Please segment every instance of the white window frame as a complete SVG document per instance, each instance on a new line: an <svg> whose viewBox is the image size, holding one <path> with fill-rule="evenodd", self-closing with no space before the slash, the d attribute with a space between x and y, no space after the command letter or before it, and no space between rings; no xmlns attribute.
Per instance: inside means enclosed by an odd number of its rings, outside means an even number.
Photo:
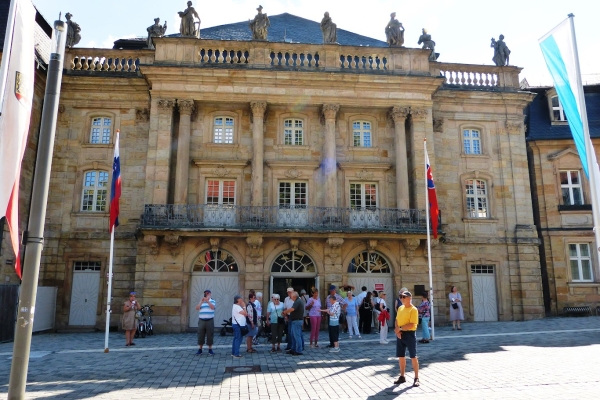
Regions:
<svg viewBox="0 0 600 400"><path fill-rule="evenodd" d="M567 119L562 105L557 95L553 95L555 96L551 96L550 100L551 112L552 120L558 122L567 122ZM553 103L553 102L556 97L556 99L558 105L556 107ZM558 111L559 114L557 119L554 111Z"/></svg>
<svg viewBox="0 0 600 400"><path fill-rule="evenodd" d="M305 145L304 124L303 119L297 118L285 118L283 122L283 141L284 145L289 146L301 146Z"/></svg>
<svg viewBox="0 0 600 400"><path fill-rule="evenodd" d="M559 178L561 189L561 197L564 205L582 205L584 204L583 189L581 179L581 174L579 170L559 170ZM575 197L573 193L573 189L579 189L581 203L577 204L575 201ZM563 190L566 189L569 191L569 201L567 204L564 200ZM572 179L572 173L576 173L578 178L578 183L573 184ZM563 172L567 174L567 183L565 184L562 183L562 176Z"/></svg>
<svg viewBox="0 0 600 400"><path fill-rule="evenodd" d="M491 217L490 211L489 190L488 182L486 180L474 178L465 180L464 188L466 197L466 209L468 218L478 218L482 219ZM483 183L483 193L481 193L481 188L478 187L478 183ZM483 203L484 207L480 207ZM486 211L481 211L483 209Z"/></svg>
<svg viewBox="0 0 600 400"><path fill-rule="evenodd" d="M594 275L592 257L591 258L590 247L591 247L589 243L567 243L567 249L569 260L569 268L572 282L594 282ZM583 262L587 262L589 266L590 279L583 279ZM577 271L578 275L576 278L573 273L573 262L577 262ZM576 255L571 255L571 246L575 246L576 251ZM587 249L587 255L582 255L582 245Z"/></svg>
<svg viewBox="0 0 600 400"><path fill-rule="evenodd" d="M109 172L104 170L92 170L84 172L83 179L81 205L80 210L83 212L104 212L108 211L108 192ZM91 205L86 205L86 200L90 195L92 201Z"/></svg>
<svg viewBox="0 0 600 400"><path fill-rule="evenodd" d="M356 120L352 122L352 147L360 147L369 148L373 147L373 124L371 121L363 120ZM360 124L358 128L354 124ZM369 128L365 128L366 124L368 124ZM365 134L368 133L368 135Z"/></svg>
<svg viewBox="0 0 600 400"><path fill-rule="evenodd" d="M279 181L278 188L278 208L291 208L302 209L308 207L308 182L304 181L293 181L283 180ZM290 193L289 204L282 204L282 184L290 184ZM301 186L304 186L304 205L301 201L302 196L298 196L298 194L301 194Z"/></svg>
<svg viewBox="0 0 600 400"><path fill-rule="evenodd" d="M463 130L463 146L464 154L473 155L482 155L481 136L481 131L478 129L467 128Z"/></svg>
<svg viewBox="0 0 600 400"><path fill-rule="evenodd" d="M237 198L236 197L236 187L237 183L236 180L228 179L216 179L208 178L206 181L205 204L209 206L213 206L226 207L235 206ZM228 202L225 204L223 203L224 197L224 192L225 182L233 183L233 202ZM209 185L211 185L211 182L218 182L218 199L216 203L214 202L209 203Z"/></svg>
<svg viewBox="0 0 600 400"><path fill-rule="evenodd" d="M113 123L113 119L108 116L96 116L91 118L91 123L89 141L90 144L98 144L103 145L110 144L112 135ZM98 124L94 123L98 120Z"/></svg>
<svg viewBox="0 0 600 400"><path fill-rule="evenodd" d="M349 191L349 200L350 208L354 210L373 210L379 208L379 201L378 184L375 182L350 182ZM374 187L375 191L375 205L366 205L368 198L367 190L367 186ZM360 185L360 197L356 197L356 195L353 195L353 189L356 185ZM358 206L353 204L355 199L360 199L360 205Z"/></svg>
<svg viewBox="0 0 600 400"><path fill-rule="evenodd" d="M222 115L218 115L213 118L213 130L212 135L213 139L213 143L218 144L234 144L235 126L235 118L230 116ZM229 121L232 124L228 125Z"/></svg>

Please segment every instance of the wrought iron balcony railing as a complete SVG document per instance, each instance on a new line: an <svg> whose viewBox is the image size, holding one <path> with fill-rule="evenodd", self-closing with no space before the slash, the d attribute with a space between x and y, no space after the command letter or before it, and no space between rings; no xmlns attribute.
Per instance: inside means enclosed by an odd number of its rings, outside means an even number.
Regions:
<svg viewBox="0 0 600 400"><path fill-rule="evenodd" d="M141 220L141 229L203 229L265 231L345 231L349 232L372 231L408 233L426 233L426 219L424 211L412 209L405 210L376 208L368 209L335 208L319 207L294 207L284 208L276 206L225 206L203 205L151 205L146 205Z"/></svg>

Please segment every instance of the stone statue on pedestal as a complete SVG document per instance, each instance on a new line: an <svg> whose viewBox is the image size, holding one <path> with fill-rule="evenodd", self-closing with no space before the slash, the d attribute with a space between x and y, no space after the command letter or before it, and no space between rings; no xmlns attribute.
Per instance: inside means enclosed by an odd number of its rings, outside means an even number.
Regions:
<svg viewBox="0 0 600 400"><path fill-rule="evenodd" d="M67 12L65 16L66 18L67 30L66 47L70 48L79 43L81 39L80 31L81 31L80 25L71 20L72 14Z"/></svg>
<svg viewBox="0 0 600 400"><path fill-rule="evenodd" d="M262 12L263 8L260 4L257 10L258 12L254 19L250 21L249 26L252 32L253 40L267 40L268 34L268 29L270 26L270 22L268 17L266 13L264 15Z"/></svg>
<svg viewBox="0 0 600 400"><path fill-rule="evenodd" d="M337 43L337 26L332 20L328 12L324 12L324 17L321 22L321 28L323 35L323 44L333 43Z"/></svg>
<svg viewBox="0 0 600 400"><path fill-rule="evenodd" d="M396 14L394 11L390 16L391 18L385 29L386 38L388 43L390 47L402 46L404 43L404 28L401 22L396 19Z"/></svg>
<svg viewBox="0 0 600 400"><path fill-rule="evenodd" d="M167 28L167 24L166 20L163 26L160 25L160 18L155 18L154 20L154 24L147 28L148 35L147 42L147 48L149 49L153 49L155 48L153 44L152 39L154 37L160 37L164 36L165 33Z"/></svg>
<svg viewBox="0 0 600 400"><path fill-rule="evenodd" d="M430 49L431 51L429 58L430 61L436 61L438 56L435 52L435 42L431 39L431 35L427 33L427 31L424 27L422 30L422 34L419 39L418 44L422 44L422 49Z"/></svg>
<svg viewBox="0 0 600 400"><path fill-rule="evenodd" d="M493 60L496 66L504 66L509 64L509 59L510 51L504 41L504 37L501 33L497 42L493 37L491 40L491 45L490 47L494 48L494 55Z"/></svg>
<svg viewBox="0 0 600 400"><path fill-rule="evenodd" d="M180 32L181 36L186 37L191 37L200 38L200 18L198 14L195 10L193 6L191 1L187 1L187 9L183 11L178 13L181 19ZM194 19L195 16L198 20L197 23Z"/></svg>

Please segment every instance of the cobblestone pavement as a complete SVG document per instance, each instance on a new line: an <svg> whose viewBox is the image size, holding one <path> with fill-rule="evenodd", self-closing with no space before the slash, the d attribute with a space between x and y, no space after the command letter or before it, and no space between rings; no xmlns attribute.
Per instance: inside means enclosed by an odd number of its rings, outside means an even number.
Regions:
<svg viewBox="0 0 600 400"><path fill-rule="evenodd" d="M35 335L33 339L26 398L65 399L281 399L367 399L405 397L422 399L457 397L463 399L597 399L600 392L600 317L581 318L556 318L524 322L465 323L462 331L454 331L449 327L436 328L436 340L418 347L421 387L415 388L408 384L392 385L399 373L393 337L388 345L379 344L378 335L366 335L361 340L341 334L340 353L328 353L326 332L321 332L319 349L306 349L303 356L296 357L279 353L269 354L270 346L262 344L257 347L258 353L249 355L242 344L243 359L234 359L230 356L232 336L216 337L214 348L217 356L196 355L195 334L161 334L136 340L136 347L124 347L124 334L110 333L111 350L108 354L103 353L104 333L50 334ZM0 345L0 400L7 398L12 342ZM232 372L226 367L249 367L260 366L261 371L240 368ZM414 375L408 362L407 381L411 383Z"/></svg>

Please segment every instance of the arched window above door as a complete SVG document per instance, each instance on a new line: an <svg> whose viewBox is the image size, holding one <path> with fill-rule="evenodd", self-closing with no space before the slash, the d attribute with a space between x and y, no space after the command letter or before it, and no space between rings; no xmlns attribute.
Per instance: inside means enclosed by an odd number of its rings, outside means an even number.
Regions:
<svg viewBox="0 0 600 400"><path fill-rule="evenodd" d="M367 251L363 251L356 255L350 262L348 266L348 273L391 273L391 269L388 262L380 253Z"/></svg>
<svg viewBox="0 0 600 400"><path fill-rule="evenodd" d="M272 264L271 271L273 273L312 273L316 272L316 267L314 262L310 256L301 250L289 250L279 255Z"/></svg>
<svg viewBox="0 0 600 400"><path fill-rule="evenodd" d="M224 250L219 250L215 251L210 250L203 252L199 255L194 264L193 271L196 272L238 272L238 266L234 257L228 252Z"/></svg>

